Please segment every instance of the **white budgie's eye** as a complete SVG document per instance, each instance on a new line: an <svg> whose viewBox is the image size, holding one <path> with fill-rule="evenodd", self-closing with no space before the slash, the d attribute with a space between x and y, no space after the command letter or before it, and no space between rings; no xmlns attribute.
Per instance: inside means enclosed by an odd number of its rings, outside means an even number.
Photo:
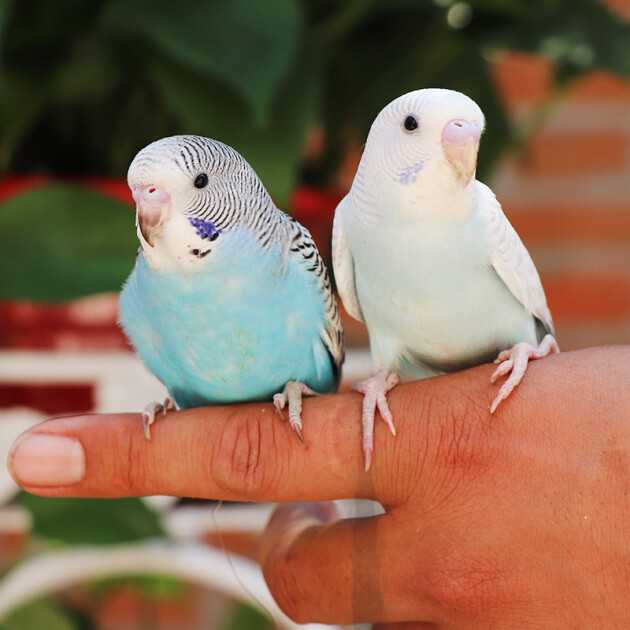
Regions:
<svg viewBox="0 0 630 630"><path fill-rule="evenodd" d="M405 118L404 123L404 129L409 132L413 132L418 129L419 125L417 118L412 115L410 115Z"/></svg>
<svg viewBox="0 0 630 630"><path fill-rule="evenodd" d="M196 177L194 181L194 186L199 189L201 189L207 186L208 182L208 177L206 173L199 173Z"/></svg>

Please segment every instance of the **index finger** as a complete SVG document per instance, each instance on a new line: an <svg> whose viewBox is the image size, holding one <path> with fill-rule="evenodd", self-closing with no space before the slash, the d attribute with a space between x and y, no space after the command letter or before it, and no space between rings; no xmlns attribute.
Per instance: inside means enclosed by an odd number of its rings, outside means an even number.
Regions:
<svg viewBox="0 0 630 630"><path fill-rule="evenodd" d="M305 401L303 419L308 448L302 446L287 422L282 422L271 404L256 403L211 407L169 412L165 418L158 418L152 429L152 442L145 439L139 414L93 415L52 419L35 426L17 440L9 456L9 467L16 481L27 491L44 496L118 497L160 494L229 500L265 501L320 500L332 497L371 496L371 478L363 473L360 433L361 398L357 393L332 396L323 396ZM386 439L385 431L376 438L380 441Z"/></svg>

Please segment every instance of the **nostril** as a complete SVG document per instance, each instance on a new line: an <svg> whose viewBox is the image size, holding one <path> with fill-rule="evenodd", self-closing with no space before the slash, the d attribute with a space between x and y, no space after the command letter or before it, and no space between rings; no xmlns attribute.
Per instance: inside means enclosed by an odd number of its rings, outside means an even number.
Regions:
<svg viewBox="0 0 630 630"><path fill-rule="evenodd" d="M474 121L471 123L465 120L457 119L447 123L442 132L442 141L448 144L457 145L463 144L471 140L477 142L481 134L481 127Z"/></svg>
<svg viewBox="0 0 630 630"><path fill-rule="evenodd" d="M470 135L469 125L461 120L452 120L443 128L442 139L449 144L461 144L467 141Z"/></svg>
<svg viewBox="0 0 630 630"><path fill-rule="evenodd" d="M166 204L170 201L170 197L166 191L155 185L148 185L137 191L134 188L134 197L137 203L142 202L146 204L157 205L161 205Z"/></svg>

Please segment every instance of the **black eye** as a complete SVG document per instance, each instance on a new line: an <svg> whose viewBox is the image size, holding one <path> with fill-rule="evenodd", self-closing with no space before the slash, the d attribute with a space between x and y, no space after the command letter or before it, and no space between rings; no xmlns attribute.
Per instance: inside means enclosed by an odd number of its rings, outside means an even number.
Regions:
<svg viewBox="0 0 630 630"><path fill-rule="evenodd" d="M208 183L208 177L206 173L201 173L196 176L196 177L194 181L194 186L199 189L201 189L205 187Z"/></svg>
<svg viewBox="0 0 630 630"><path fill-rule="evenodd" d="M410 115L408 116L407 116L404 122L404 127L407 131L411 132L417 129L419 125L417 120L414 116Z"/></svg>

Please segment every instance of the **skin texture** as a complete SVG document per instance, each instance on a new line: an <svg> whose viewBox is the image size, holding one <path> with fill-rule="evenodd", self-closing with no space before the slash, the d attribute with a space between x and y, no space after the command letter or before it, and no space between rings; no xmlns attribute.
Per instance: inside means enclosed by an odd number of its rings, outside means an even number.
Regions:
<svg viewBox="0 0 630 630"><path fill-rule="evenodd" d="M309 447L305 450L276 415L271 404L252 404L174 412L155 424L153 442L145 441L138 414L50 419L29 432L75 438L84 446L86 467L83 481L62 487L23 487L44 496L119 496L165 494L260 501L322 501L353 496L381 501L387 513L366 519L338 520L332 503L282 504L273 516L263 539L261 561L268 585L281 607L298 622L349 623L355 621L381 622L377 628L501 629L552 628L628 628L630 623L630 346L588 349L551 356L531 364L523 383L493 417L488 410L497 388L489 384L491 365L395 387L390 396L390 406L398 421L395 439L380 420L374 432L378 447L370 473L364 473L360 439L361 396L355 393L309 399L303 409ZM10 465L24 473L19 446L10 457Z"/></svg>

